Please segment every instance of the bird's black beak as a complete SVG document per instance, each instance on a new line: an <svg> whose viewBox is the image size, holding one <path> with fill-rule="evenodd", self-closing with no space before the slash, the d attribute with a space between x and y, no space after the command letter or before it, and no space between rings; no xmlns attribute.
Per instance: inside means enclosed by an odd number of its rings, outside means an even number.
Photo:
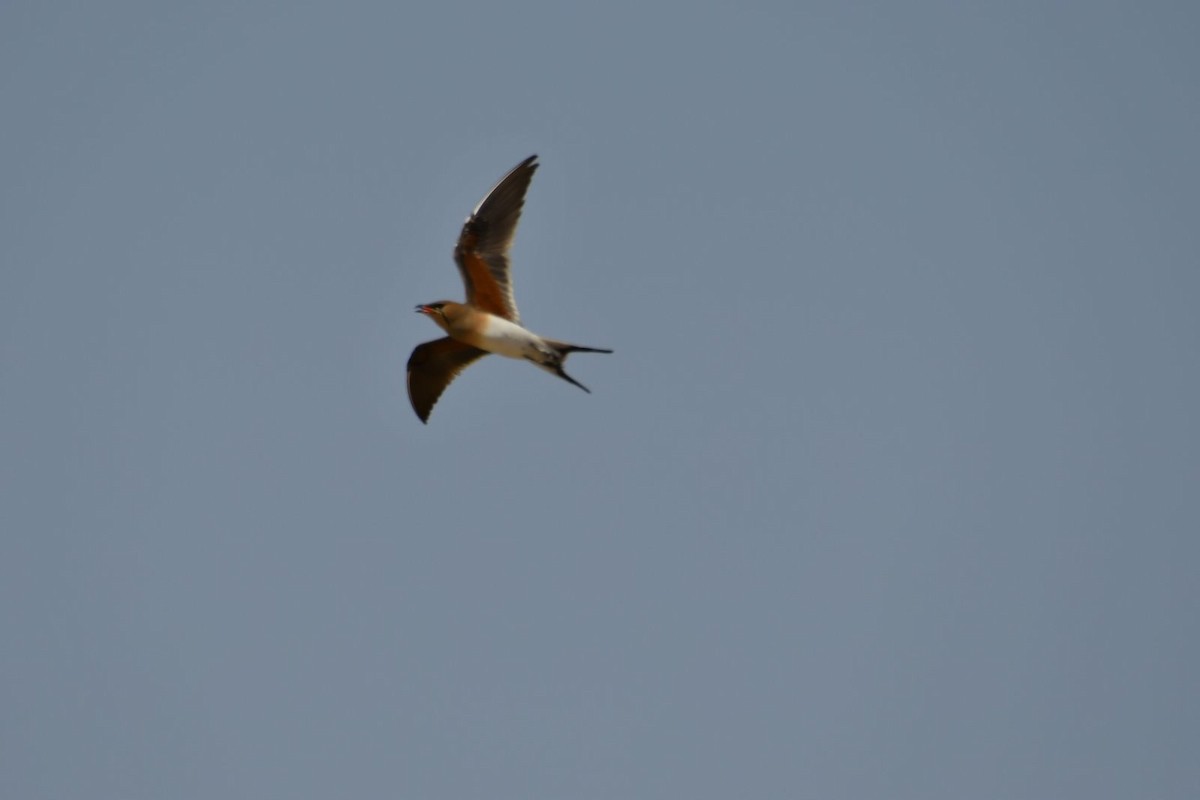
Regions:
<svg viewBox="0 0 1200 800"><path fill-rule="evenodd" d="M427 306L423 305L417 305L414 310L418 313L427 313Z"/></svg>

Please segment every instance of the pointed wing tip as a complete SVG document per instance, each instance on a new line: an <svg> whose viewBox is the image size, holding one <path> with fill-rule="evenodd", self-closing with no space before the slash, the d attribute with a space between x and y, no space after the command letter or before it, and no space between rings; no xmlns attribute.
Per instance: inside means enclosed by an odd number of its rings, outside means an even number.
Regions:
<svg viewBox="0 0 1200 800"><path fill-rule="evenodd" d="M523 171L528 171L530 179L540 166L539 158L537 154L533 154L523 160L509 171L505 178L514 175Z"/></svg>
<svg viewBox="0 0 1200 800"><path fill-rule="evenodd" d="M539 158L537 154L533 154L523 160L509 171L497 186L501 185L506 179L523 172L527 172L530 180L540 166Z"/></svg>
<svg viewBox="0 0 1200 800"><path fill-rule="evenodd" d="M436 400L428 405L428 407L422 408L418 406L418 401L414 398L410 391L410 403L416 415L423 425L427 425L434 405L436 405Z"/></svg>

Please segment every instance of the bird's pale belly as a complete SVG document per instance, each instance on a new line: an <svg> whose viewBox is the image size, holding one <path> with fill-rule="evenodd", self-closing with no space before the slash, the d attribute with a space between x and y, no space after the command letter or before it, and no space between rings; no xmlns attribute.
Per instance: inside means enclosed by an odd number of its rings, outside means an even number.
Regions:
<svg viewBox="0 0 1200 800"><path fill-rule="evenodd" d="M537 335L510 321L487 313L485 322L478 331L473 332L468 340L470 344L495 354L517 359L532 358L540 362L539 356L550 350Z"/></svg>

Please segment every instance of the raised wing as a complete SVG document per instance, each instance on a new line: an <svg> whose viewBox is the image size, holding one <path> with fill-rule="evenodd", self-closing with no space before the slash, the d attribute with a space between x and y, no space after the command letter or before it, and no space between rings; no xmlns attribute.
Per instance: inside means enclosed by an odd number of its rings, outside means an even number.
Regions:
<svg viewBox="0 0 1200 800"><path fill-rule="evenodd" d="M482 310L519 323L519 315L513 295L510 276L509 251L521 213L526 193L538 165L536 154L526 159L510 171L481 201L464 224L454 254L465 286L468 303Z"/></svg>
<svg viewBox="0 0 1200 800"><path fill-rule="evenodd" d="M410 401L414 410L423 423L427 423L432 409L448 385L468 366L488 352L447 337L419 344L413 351L407 364L407 385Z"/></svg>

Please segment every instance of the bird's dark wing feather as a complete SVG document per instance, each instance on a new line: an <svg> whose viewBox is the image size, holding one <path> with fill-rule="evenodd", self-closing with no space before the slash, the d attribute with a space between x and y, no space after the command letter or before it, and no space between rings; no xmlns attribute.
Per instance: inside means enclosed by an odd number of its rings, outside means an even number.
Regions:
<svg viewBox="0 0 1200 800"><path fill-rule="evenodd" d="M448 337L443 338L422 343L414 349L407 364L407 385L410 401L414 410L423 423L427 422L432 409L446 388L462 370L488 352Z"/></svg>
<svg viewBox="0 0 1200 800"><path fill-rule="evenodd" d="M464 224L453 255L464 281L468 303L482 310L519 323L519 315L513 294L510 276L509 251L532 177L539 165L534 154L514 168L485 196Z"/></svg>

